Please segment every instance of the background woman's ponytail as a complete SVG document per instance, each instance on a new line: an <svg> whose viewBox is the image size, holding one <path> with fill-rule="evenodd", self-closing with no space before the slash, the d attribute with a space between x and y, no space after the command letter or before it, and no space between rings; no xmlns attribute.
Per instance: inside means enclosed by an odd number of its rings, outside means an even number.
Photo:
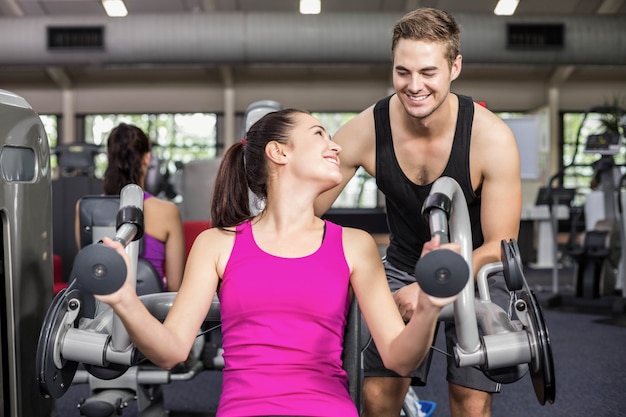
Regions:
<svg viewBox="0 0 626 417"><path fill-rule="evenodd" d="M137 184L143 187L141 183L142 178L145 173L142 170L142 161L146 153L149 153L151 145L148 136L137 126L121 123L111 131L107 140L107 149L108 165L105 171L103 183L104 193L108 195L116 195L120 194L122 188L128 184Z"/></svg>

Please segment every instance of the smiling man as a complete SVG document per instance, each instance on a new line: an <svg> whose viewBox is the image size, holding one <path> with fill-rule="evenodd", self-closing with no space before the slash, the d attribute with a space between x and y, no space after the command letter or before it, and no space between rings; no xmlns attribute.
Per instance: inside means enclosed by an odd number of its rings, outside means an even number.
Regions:
<svg viewBox="0 0 626 417"><path fill-rule="evenodd" d="M474 103L472 98L451 93L451 83L461 74L460 29L453 17L444 11L424 8L412 11L399 20L393 28L392 45L394 94L377 102L342 127L333 138L343 148L340 155L343 178L340 185L322 195L316 202L316 212L319 216L327 210L360 166L374 177L385 198L390 240L385 259L385 267L390 288L402 315L407 320L413 313L416 287L414 269L424 243L430 239L429 227L421 215L421 209L434 181L442 176L452 177L460 184L468 205L472 225L474 276L484 264L500 261L500 241L517 238L521 211L521 187L519 154L514 136L503 121L487 109ZM399 416L405 394L410 385L425 385L430 363L429 357L409 378L404 378L384 368L374 345L370 344L365 353L364 408L363 417ZM449 357L448 372L450 406L453 417L490 416L491 394L500 390L500 385L490 380L475 368L457 368ZM510 297L503 278L497 275L489 278L492 300L506 309ZM455 343L454 323L446 323L446 337L449 352Z"/></svg>

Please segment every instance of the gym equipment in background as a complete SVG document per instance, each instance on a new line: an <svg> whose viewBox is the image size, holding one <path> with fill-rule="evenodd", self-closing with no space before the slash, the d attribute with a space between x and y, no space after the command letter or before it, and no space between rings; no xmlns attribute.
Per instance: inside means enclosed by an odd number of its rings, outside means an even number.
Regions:
<svg viewBox="0 0 626 417"><path fill-rule="evenodd" d="M575 227L572 227L568 255L575 261L574 276L574 286L576 298L596 299L608 295L613 295L623 280L625 257L620 254L624 252L623 213L620 206L621 182L621 166L616 163L614 158L621 151L625 127L624 110L616 106L597 106L586 110L577 132L572 161L548 180L548 193L555 197L563 189L553 185L557 179L561 178L566 170L575 167L589 167L593 169L590 187L592 191L587 195L584 207L585 227L578 240L575 236ZM579 148L586 154L598 154L600 157L590 165L577 163L576 159ZM559 291L558 272L555 268L553 275L553 303L561 302ZM557 245L558 222L553 219L552 224L555 245ZM584 144L581 140L585 136Z"/></svg>
<svg viewBox="0 0 626 417"><path fill-rule="evenodd" d="M142 355L132 344L121 322L110 307L95 300L94 294L103 294L116 291L123 283L127 274L126 264L116 251L98 242L84 247L77 255L73 267L72 279L67 289L61 291L52 302L44 321L37 346L36 365L36 376L42 394L59 399L73 383L90 383L91 396L79 404L81 415L99 417L117 415L135 399L138 403L138 411L142 417L165 416L161 386L175 380L189 380L204 368L198 357L191 357L184 367L170 371L164 370L142 359ZM143 191L138 185L130 184L121 191L115 238L124 245L131 258L131 275L136 281L138 254L138 240L143 233ZM174 300L176 293L161 292L139 296L150 313L163 321ZM219 304L216 300L206 320L219 321ZM77 371L80 363L84 365L85 371Z"/></svg>

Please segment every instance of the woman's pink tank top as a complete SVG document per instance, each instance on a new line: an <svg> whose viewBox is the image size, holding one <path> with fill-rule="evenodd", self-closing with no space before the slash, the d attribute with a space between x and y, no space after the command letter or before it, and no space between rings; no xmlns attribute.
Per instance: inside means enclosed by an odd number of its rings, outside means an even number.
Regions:
<svg viewBox="0 0 626 417"><path fill-rule="evenodd" d="M350 274L342 246L342 227L326 221L324 239L318 250L311 255L300 258L283 258L266 253L257 246L253 236L251 224L248 222L237 227L234 247L226 267L219 292L225 366L223 374L223 385L217 416L222 417L247 416L314 416L357 417L357 410L349 395L347 375L343 368L341 359L344 332L350 300L349 287Z"/></svg>

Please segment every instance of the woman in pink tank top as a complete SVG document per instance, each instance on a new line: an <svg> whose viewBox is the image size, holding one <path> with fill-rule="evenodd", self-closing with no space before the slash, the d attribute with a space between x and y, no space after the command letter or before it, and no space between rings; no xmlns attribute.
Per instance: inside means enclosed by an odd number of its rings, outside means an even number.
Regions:
<svg viewBox="0 0 626 417"><path fill-rule="evenodd" d="M454 298L436 299L419 290L416 310L406 326L389 290L377 247L372 237L364 231L339 226L314 216L314 202L319 195L340 183L339 146L334 143L319 121L303 110L288 109L269 113L251 127L244 141L234 144L225 154L215 183L211 212L213 228L202 233L196 240L189 255L182 286L164 324L153 318L134 293L132 285L126 284L116 293L98 298L112 306L121 318L138 349L153 362L168 369L185 360L216 292L220 300L225 365L222 391L217 416L222 417L251 416L305 416L358 417L358 411L349 394L347 376L341 361L343 338L351 295L355 295L364 318L386 366L404 376L420 364L429 349L440 310ZM248 195L249 189L262 201L264 207L260 214L252 215ZM424 252L437 249L438 243L432 240L424 246ZM126 255L119 244L106 240L106 244L117 248L122 257ZM458 244L441 245L458 252Z"/></svg>

